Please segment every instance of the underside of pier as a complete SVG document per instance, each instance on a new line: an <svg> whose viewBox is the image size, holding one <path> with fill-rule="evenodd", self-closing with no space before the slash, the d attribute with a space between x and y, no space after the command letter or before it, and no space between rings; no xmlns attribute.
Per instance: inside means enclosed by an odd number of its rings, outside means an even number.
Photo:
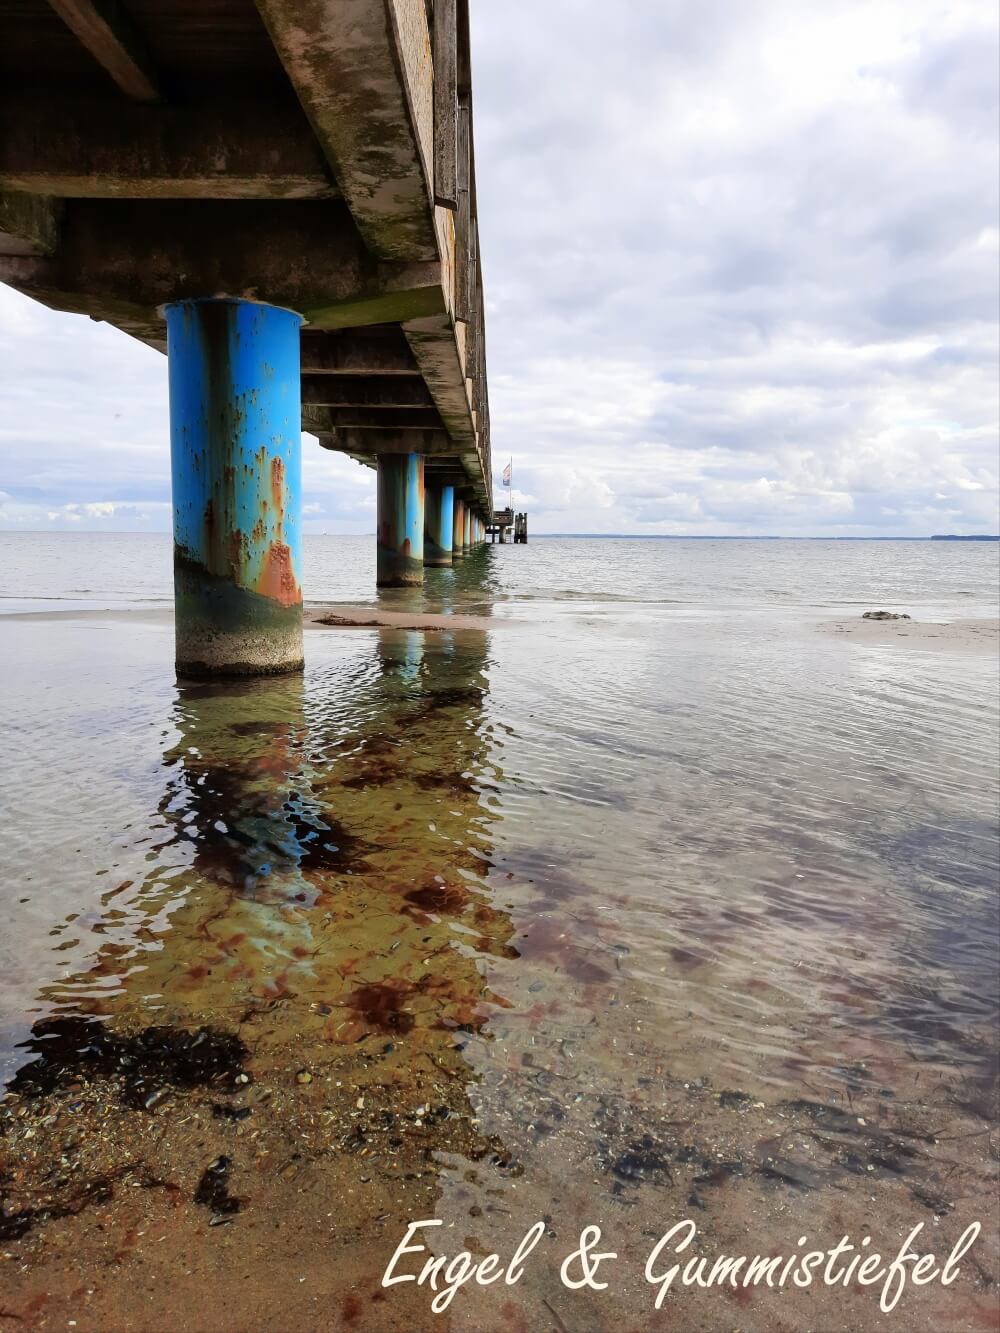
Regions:
<svg viewBox="0 0 1000 1333"><path fill-rule="evenodd" d="M491 512L491 473L472 128L467 0L0 0L0 279L52 307L106 321L158 349L166 350L165 305L220 296L288 308L300 316L301 425L323 445L373 467L382 456L419 455L426 485L449 487L482 515Z"/></svg>

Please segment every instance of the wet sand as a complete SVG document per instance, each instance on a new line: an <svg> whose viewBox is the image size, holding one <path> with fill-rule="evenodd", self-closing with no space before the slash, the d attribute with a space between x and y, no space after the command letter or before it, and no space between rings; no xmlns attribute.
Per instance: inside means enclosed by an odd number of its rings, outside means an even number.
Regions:
<svg viewBox="0 0 1000 1333"><path fill-rule="evenodd" d="M937 651L968 653L996 653L1000 644L1000 619L964 619L947 622L922 622L915 619L885 620L864 619L860 617L826 622L818 626L822 633L839 636L860 644Z"/></svg>
<svg viewBox="0 0 1000 1333"><path fill-rule="evenodd" d="M636 1034L645 1012L628 1001L593 1037L629 1048L635 1071L620 1095L605 1090L600 1063L574 1070L570 1056L537 1059L528 1049L494 1050L488 1076L510 1109L500 1120L481 1114L459 1032L450 1037L404 1021L427 997L400 991L379 1018L361 1019L355 1038L278 1037L294 1015L295 1000L259 1002L241 1023L244 1047L209 1032L185 1079L142 1033L116 1047L115 1058L145 1050L150 1060L135 1064L141 1086L73 1059L54 1089L27 1076L3 1110L12 1190L3 1246L3 1314L14 1328L85 1330L89 1333L237 1333L248 1328L412 1333L429 1328L478 1333L705 1331L862 1333L896 1326L925 1333L970 1333L995 1327L997 1250L989 1238L965 1258L958 1287L909 1288L893 1317L880 1314L877 1289L676 1287L660 1312L643 1274L645 1258L663 1232L688 1217L698 1226L698 1242L681 1258L790 1253L870 1236L877 1251L893 1257L917 1223L924 1223L917 1250L944 1259L971 1222L991 1222L997 1142L942 1089L868 1087L888 1071L876 1063L858 1072L854 1095L835 1105L806 1097L763 1101L738 1089L715 1089L707 1079L683 1081L662 1066L663 1047ZM381 1275L411 1221L440 1218L444 1226L420 1235L432 1254L511 1255L531 1226L543 1219L546 1231L520 1285L464 1289L444 1316L430 1313L431 1292L409 1284L382 1289ZM559 1282L559 1267L587 1224L598 1224L617 1260L608 1266L609 1292L569 1291ZM541 973L547 991L573 1004L573 988ZM147 1111L131 1094L160 1097ZM411 1255L399 1271L420 1271Z"/></svg>
<svg viewBox="0 0 1000 1333"><path fill-rule="evenodd" d="M481 616L459 613L440 614L420 612L398 611L347 605L331 605L318 607L308 606L303 614L306 627L365 628L385 628L403 630L486 630L513 623L509 618L497 619L491 616Z"/></svg>
<svg viewBox="0 0 1000 1333"><path fill-rule="evenodd" d="M495 629L518 623L512 616L499 617L461 613L435 613L343 604L306 605L303 614L304 628L347 628L448 631ZM129 623L146 622L173 623L173 611L171 607L52 609L10 612L3 615L2 620L43 622L47 621Z"/></svg>

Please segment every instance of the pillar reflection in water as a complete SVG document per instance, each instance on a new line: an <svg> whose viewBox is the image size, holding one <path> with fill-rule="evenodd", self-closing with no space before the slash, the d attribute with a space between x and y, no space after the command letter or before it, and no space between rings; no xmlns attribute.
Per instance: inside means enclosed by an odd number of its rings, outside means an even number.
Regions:
<svg viewBox="0 0 1000 1333"><path fill-rule="evenodd" d="M354 1254L373 1288L386 1260L382 1232L413 1215L434 1216L440 1153L514 1170L502 1142L481 1132L469 1094L475 1080L465 1047L490 1042L485 1027L504 999L490 992L483 963L489 956L514 957L509 917L493 905L485 882L491 863L496 772L486 724L488 644L485 634L384 630L338 641L322 666L298 677L178 686L164 759L166 778L144 881L109 893L92 966L39 992L49 1016L36 1024L12 1086L42 1127L73 1103L75 1144L54 1195L43 1179L23 1182L26 1226L44 1225L35 1194L57 1209L94 1187L95 1153L105 1172L142 1169L148 1178L175 1182L223 1220L253 1211L257 1223L239 1234L248 1270L277 1291L336 1203L338 1221L374 1238ZM200 1210L187 1208L156 1219L165 1254L184 1253L184 1278L205 1281L211 1259ZM206 1163L225 1174L227 1189L204 1188ZM106 1206L109 1235L116 1227L118 1195ZM170 1133L149 1135L150 1116L162 1117ZM127 1261L115 1273L123 1289L135 1272ZM280 1236L264 1226L270 1213L283 1218Z"/></svg>
<svg viewBox="0 0 1000 1333"><path fill-rule="evenodd" d="M481 801L488 750L477 721L485 697L484 636L436 634L430 646L423 631L381 630L349 697L340 689L333 709L300 678L179 684L174 711L175 738L163 754L168 777L156 821L165 829L144 884L126 895L136 936L130 948L101 948L93 969L58 986L61 1006L93 1003L101 1013L153 1012L168 1006L184 1022L216 1021L256 998L292 993L310 1002L337 1000L345 956L353 974L363 970L361 959L395 943L391 971L397 972L414 903L443 896L455 904L477 890L468 877L488 863L491 810ZM118 984L96 987L98 975Z"/></svg>

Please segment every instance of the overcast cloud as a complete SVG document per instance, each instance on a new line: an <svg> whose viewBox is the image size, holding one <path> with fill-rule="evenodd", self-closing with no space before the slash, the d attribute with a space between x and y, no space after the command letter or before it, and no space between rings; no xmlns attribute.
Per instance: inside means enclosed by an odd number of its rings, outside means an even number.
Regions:
<svg viewBox="0 0 1000 1333"><path fill-rule="evenodd" d="M495 472L513 455L516 505L530 509L533 531L870 535L997 531L998 359L998 8L988 0L620 0L472 0L478 197L488 308L487 335ZM161 357L104 325L50 312L0 286L0 349L4 370L0 452L0 520L5 527L167 529L170 521L165 362ZM374 475L305 439L307 531L373 531Z"/></svg>

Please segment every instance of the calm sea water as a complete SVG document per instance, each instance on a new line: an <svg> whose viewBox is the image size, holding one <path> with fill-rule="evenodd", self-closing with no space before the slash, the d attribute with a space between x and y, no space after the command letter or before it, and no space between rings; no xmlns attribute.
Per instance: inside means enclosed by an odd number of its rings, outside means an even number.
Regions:
<svg viewBox="0 0 1000 1333"><path fill-rule="evenodd" d="M617 603L623 606L688 606L706 611L771 609L791 606L838 611L855 607L898 603L928 617L996 615L1000 546L990 543L748 541L532 538L530 559L514 546L491 547L489 565L473 581L448 573L428 572L428 596L476 601L482 593L496 611L561 603ZM26 609L123 607L169 605L172 599L172 544L164 534L0 534L0 612ZM307 602L345 601L372 604L376 601L374 537L312 536L304 540L304 586ZM400 594L382 594L381 602L400 600Z"/></svg>
<svg viewBox="0 0 1000 1333"><path fill-rule="evenodd" d="M94 1180L109 1189L101 1224L165 1237L156 1253L131 1243L107 1318L128 1305L128 1276L180 1255L190 1284L229 1280L216 1248L238 1242L254 1252L253 1310L281 1291L284 1327L308 1327L294 1259L264 1226L277 1209L295 1255L347 1227L351 1290L373 1287L412 1216L443 1218L485 1253L545 1215L553 1235L602 1218L640 1235L694 1207L720 1238L731 1225L775 1237L876 1214L897 1230L909 1211L955 1228L990 1182L998 1000L997 674L990 656L846 642L819 631L816 622L878 606L940 620L996 615L998 549L990 544L549 540L482 550L459 571L430 571L424 592L375 595L373 538L307 538L307 598L474 611L494 620L489 631L310 630L304 677L193 687L173 680L169 541L159 536L0 536L4 704L0 1067L10 1086L8 1148L23 1160L6 1233L55 1290L46 1236L84 1216ZM533 1329L558 1295L529 1281L515 1303ZM136 1163L184 1200L169 1216L156 1190L127 1190ZM64 1234L98 1268L107 1239L92 1228ZM407 1292L409 1327L432 1326L423 1298ZM959 1328L925 1307L906 1326ZM213 1195L203 1175L222 1156L227 1186ZM471 1307L454 1307L452 1328L476 1327ZM366 1305L350 1327L384 1327Z"/></svg>

